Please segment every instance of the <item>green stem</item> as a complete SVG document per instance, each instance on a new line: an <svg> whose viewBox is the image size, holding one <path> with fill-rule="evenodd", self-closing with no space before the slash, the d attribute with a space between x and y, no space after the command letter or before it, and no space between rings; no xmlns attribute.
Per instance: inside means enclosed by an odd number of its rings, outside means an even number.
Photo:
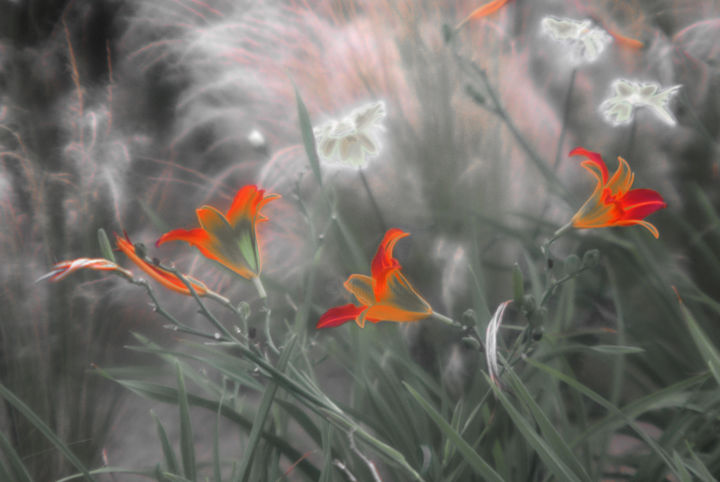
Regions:
<svg viewBox="0 0 720 482"><path fill-rule="evenodd" d="M428 317L441 322L448 325L458 328L462 328L465 326L460 323L446 316L436 312L434 312Z"/></svg>
<svg viewBox="0 0 720 482"><path fill-rule="evenodd" d="M251 280L258 293L259 297L264 300L267 299L267 294L265 290L261 280L259 276L254 276L256 277L251 278Z"/></svg>

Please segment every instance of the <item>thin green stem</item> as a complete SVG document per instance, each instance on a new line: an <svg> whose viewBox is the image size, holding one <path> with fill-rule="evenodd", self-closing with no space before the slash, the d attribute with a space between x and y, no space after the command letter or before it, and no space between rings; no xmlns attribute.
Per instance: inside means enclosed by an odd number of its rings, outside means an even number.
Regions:
<svg viewBox="0 0 720 482"><path fill-rule="evenodd" d="M381 211L377 203L374 195L364 174L363 170L358 170L359 176L364 187L368 195L370 202L377 217L380 225L383 232L387 231L387 226L384 219Z"/></svg>
<svg viewBox="0 0 720 482"><path fill-rule="evenodd" d="M228 339L240 344L240 341L236 339L234 335L210 312L202 301L194 288L187 278L174 267L170 267L168 270L180 279L190 292L200 308L201 312L220 332L223 335ZM222 337L219 338L221 341Z"/></svg>
<svg viewBox="0 0 720 482"><path fill-rule="evenodd" d="M452 326L456 328L464 328L464 325L446 316L436 312L433 312L427 319L433 319L437 321L441 322L447 325Z"/></svg>
<svg viewBox="0 0 720 482"><path fill-rule="evenodd" d="M256 276L251 278L251 280L254 286L257 291L260 298L264 300L267 298L267 294L265 290L261 280L259 276Z"/></svg>

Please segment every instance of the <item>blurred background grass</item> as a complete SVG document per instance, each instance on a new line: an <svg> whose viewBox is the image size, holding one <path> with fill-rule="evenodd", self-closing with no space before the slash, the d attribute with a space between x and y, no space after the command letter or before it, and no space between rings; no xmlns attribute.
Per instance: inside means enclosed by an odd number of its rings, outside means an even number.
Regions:
<svg viewBox="0 0 720 482"><path fill-rule="evenodd" d="M229 477L252 445L252 422L265 406L270 411L247 473L248 480L413 480L492 479L484 463L505 480L586 479L688 480L718 475L718 380L708 375L720 334L717 322L720 305L718 54L720 7L713 1L511 2L490 17L469 21L447 43L442 26L454 26L480 5L469 1L278 2L110 1L84 2L38 0L0 4L0 220L1 226L0 379L89 469L107 464L140 470L160 480L171 472L192 479L189 425L181 423L185 398L194 426L197 473ZM168 228L193 226L195 208L206 202L225 210L237 188L252 183L284 197L266 208L264 280L270 296L272 337L289 359L284 370L274 354L255 361L239 350L188 346L153 312L141 290L95 273L80 273L60 284L33 284L56 261L100 254L95 231L125 231L148 247ZM529 361L517 360L507 374L504 397L487 383L484 353L461 342L461 332L427 321L406 326L391 323L316 332L313 324L327 308L351 301L341 284L350 273L367 273L369 261L388 226L412 232L395 250L404 272L437 312L468 321L480 336L497 304L513 296L512 267L517 262L525 276L525 292L541 297L545 275L562 277L566 257L598 248L601 262L562 286L550 300L542 338L527 345ZM650 218L662 234L658 241L638 227L571 232L552 246L553 267L548 271L539 245L574 214L593 186L569 151L577 144L601 153L612 170L620 154L637 174L637 186L659 190L670 206ZM364 172L368 190L357 173L324 167L326 203L301 143L293 81L315 124L342 116L361 103L384 99L388 113L381 153ZM80 469L5 397L2 470L14 478L25 469L31 480L54 480ZM617 77L684 86L671 106L679 125L669 128L642 110L628 127L606 125L597 109ZM590 18L605 29L644 42L639 50L613 42L598 62L573 68L538 27L545 15ZM234 279L182 246L150 250L150 254L193 274L233 300L250 304L252 326L262 329L263 305L249 284ZM204 327L192 300L159 291L160 302L190 324ZM173 464L159 437L141 430L156 427L138 393L150 399L181 459ZM507 324L525 326L522 311L509 310ZM259 353L268 352L264 333L256 341ZM254 129L263 135L261 144L247 139ZM113 383L88 368L102 366ZM509 347L517 332L501 331ZM493 95L507 115L498 115ZM606 349L607 344L639 349Z"/></svg>

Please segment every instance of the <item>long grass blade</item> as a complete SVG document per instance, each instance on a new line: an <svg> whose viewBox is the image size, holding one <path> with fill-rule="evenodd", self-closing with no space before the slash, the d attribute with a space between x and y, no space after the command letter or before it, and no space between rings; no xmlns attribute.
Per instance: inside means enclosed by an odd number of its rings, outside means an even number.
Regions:
<svg viewBox="0 0 720 482"><path fill-rule="evenodd" d="M257 412L249 437L243 458L240 464L240 468L237 479L243 482L247 482L250 475L253 458L259 442L261 434L275 397L279 384L275 381L270 381L266 389ZM293 335L289 341L286 348L283 351L277 364L277 371L283 373L293 353L296 339Z"/></svg>
<svg viewBox="0 0 720 482"><path fill-rule="evenodd" d="M169 440L166 432L162 424L152 409L150 413L156 424L157 433L161 443L165 464L168 471L172 473L179 473L179 467L175 453Z"/></svg>
<svg viewBox="0 0 720 482"><path fill-rule="evenodd" d="M475 472L490 482L502 482L503 479L462 437L423 397L408 384L403 382L404 386L440 429L452 442Z"/></svg>
<svg viewBox="0 0 720 482"><path fill-rule="evenodd" d="M12 406L19 412L45 437L65 456L68 461L80 471L82 476L89 481L94 480L88 470L69 448L35 413L35 412L1 383L0 384L0 395Z"/></svg>
<svg viewBox="0 0 720 482"><path fill-rule="evenodd" d="M196 481L196 464L193 434L187 394L182 369L179 363L176 364L177 373L178 395L177 401L179 410L180 424L180 444L182 461L184 476L191 481Z"/></svg>

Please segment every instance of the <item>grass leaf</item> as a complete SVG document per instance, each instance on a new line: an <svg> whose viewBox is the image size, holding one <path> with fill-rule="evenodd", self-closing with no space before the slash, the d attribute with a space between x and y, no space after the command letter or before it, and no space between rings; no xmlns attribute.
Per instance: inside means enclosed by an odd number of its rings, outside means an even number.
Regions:
<svg viewBox="0 0 720 482"><path fill-rule="evenodd" d="M452 442L476 473L480 475L490 482L503 482L502 478L462 437L424 398L407 383L403 382L405 387L440 429Z"/></svg>

